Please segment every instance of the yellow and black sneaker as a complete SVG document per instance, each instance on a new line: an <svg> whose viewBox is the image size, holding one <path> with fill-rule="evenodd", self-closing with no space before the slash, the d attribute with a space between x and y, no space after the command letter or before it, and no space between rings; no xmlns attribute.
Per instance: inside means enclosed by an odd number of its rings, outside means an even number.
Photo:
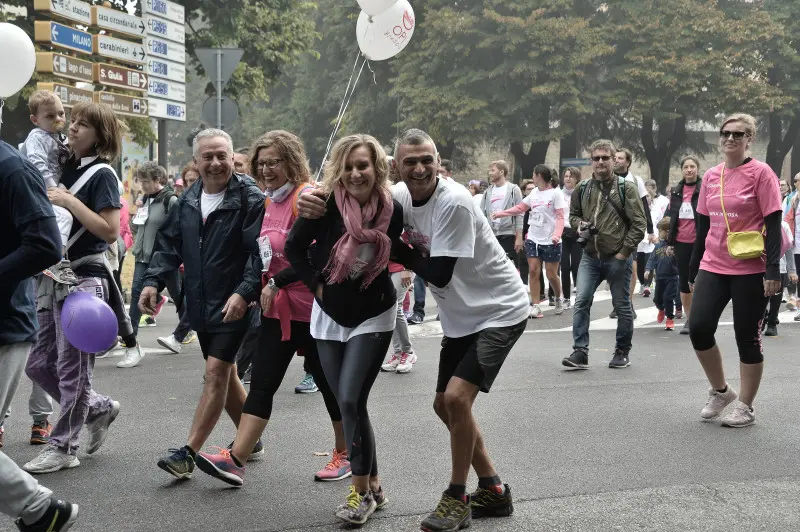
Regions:
<svg viewBox="0 0 800 532"><path fill-rule="evenodd" d="M455 532L469 527L471 523L471 514L469 500L465 502L450 495L445 491L434 512L429 515L421 524L421 530L425 532Z"/></svg>
<svg viewBox="0 0 800 532"><path fill-rule="evenodd" d="M479 487L470 497L471 500L472 518L495 517L506 517L511 515L514 510L512 497L510 488L508 484L504 484L504 491L502 494L492 489L487 489Z"/></svg>
<svg viewBox="0 0 800 532"><path fill-rule="evenodd" d="M49 506L45 513L37 522L30 524L25 524L21 518L16 520L15 523L21 532L65 532L71 528L77 520L79 508L77 504L62 501L55 498L51 498Z"/></svg>

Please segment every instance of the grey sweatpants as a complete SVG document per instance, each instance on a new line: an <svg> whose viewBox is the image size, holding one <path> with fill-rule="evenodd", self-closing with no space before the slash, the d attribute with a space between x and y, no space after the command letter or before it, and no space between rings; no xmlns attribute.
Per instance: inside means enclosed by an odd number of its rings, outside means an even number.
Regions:
<svg viewBox="0 0 800 532"><path fill-rule="evenodd" d="M402 286L402 272L391 273L391 279L394 285L397 295L397 310L396 325L392 337L392 342L394 354L399 355L404 352L409 354L413 352L412 346L408 329L408 325L403 308L403 302L406 294L411 286L405 287ZM412 286L414 279L414 274L412 273Z"/></svg>
<svg viewBox="0 0 800 532"><path fill-rule="evenodd" d="M37 480L23 470L5 454L0 451L0 512L14 518L22 517L28 524L39 520L48 509L52 492L39 484ZM0 346L0 412L7 411L22 376L29 353L32 347L32 343L19 343L8 345Z"/></svg>

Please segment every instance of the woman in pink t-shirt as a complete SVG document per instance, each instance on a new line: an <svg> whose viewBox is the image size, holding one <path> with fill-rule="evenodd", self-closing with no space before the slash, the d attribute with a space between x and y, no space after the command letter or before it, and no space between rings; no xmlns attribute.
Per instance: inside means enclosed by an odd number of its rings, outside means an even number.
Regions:
<svg viewBox="0 0 800 532"><path fill-rule="evenodd" d="M690 283L694 283L694 305L692 311L690 337L698 358L710 383L709 398L700 415L708 420L718 417L729 404L735 402L733 407L721 420L723 426L744 427L756 422L752 405L759 387L763 370L762 324L768 299L780 291L781 207L778 179L768 165L746 156L755 135L755 121L750 115L736 114L723 121L720 132L720 147L726 162L708 170L704 176L697 206L697 235L690 268ZM731 300L733 307L734 330L740 359L741 395L726 383L720 349L714 338L722 312ZM765 250L761 257L750 259L734 259L728 252L728 223L732 232L765 231Z"/></svg>
<svg viewBox="0 0 800 532"><path fill-rule="evenodd" d="M684 177L674 188L670 194L670 206L666 215L670 217L670 228L667 241L669 246L668 251L675 255L679 271L679 283L680 301L685 312L686 320L680 334L689 334L689 318L692 302L692 293L689 287L689 268L693 249L696 238L696 212L702 181L699 177L699 160L692 156L686 156L681 162L681 169Z"/></svg>
<svg viewBox="0 0 800 532"><path fill-rule="evenodd" d="M268 423L272 413L273 399L297 350L302 351L307 365L322 395L334 428L335 448L330 463L315 475L317 480L341 480L351 475L340 412L336 398L322 371L316 342L309 331L314 296L294 271L284 254L285 241L297 218L296 196L311 187L311 174L302 140L287 131L271 131L259 138L250 150L251 165L266 188L265 210L259 240L260 259L251 261L250 267L260 267L262 280L261 307L263 312L258 348L252 361L251 386L243 410L234 445L218 454L197 453L196 463L201 470L227 483L239 486L243 484L245 462Z"/></svg>

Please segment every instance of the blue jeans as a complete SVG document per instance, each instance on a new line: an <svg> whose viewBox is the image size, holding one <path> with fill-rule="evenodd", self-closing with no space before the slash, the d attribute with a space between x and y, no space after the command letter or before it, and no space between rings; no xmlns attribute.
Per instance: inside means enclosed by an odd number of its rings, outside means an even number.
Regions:
<svg viewBox="0 0 800 532"><path fill-rule="evenodd" d="M616 348L628 352L632 346L633 326L633 311L630 299L630 282L632 274L632 257L622 260L614 258L604 259L596 259L584 252L578 269L577 291L573 315L573 329L574 349L588 351L589 341L590 312L596 290L605 279L610 285L613 306L618 316L616 336Z"/></svg>
<svg viewBox="0 0 800 532"><path fill-rule="evenodd" d="M133 328L134 335L138 335L138 330L141 314L138 305L141 293L143 289L143 279L148 267L147 263L136 262L134 272L131 291L131 300L129 314Z"/></svg>
<svg viewBox="0 0 800 532"><path fill-rule="evenodd" d="M414 301L413 312L421 314L424 318L425 313L426 297L426 286L424 281L420 275L416 275L414 282Z"/></svg>

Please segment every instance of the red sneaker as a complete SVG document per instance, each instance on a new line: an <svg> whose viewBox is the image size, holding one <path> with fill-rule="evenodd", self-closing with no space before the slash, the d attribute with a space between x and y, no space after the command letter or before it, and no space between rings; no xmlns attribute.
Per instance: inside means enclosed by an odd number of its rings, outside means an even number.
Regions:
<svg viewBox="0 0 800 532"><path fill-rule="evenodd" d="M659 310L657 317L657 321L658 323L662 323L664 321L665 317L665 311L663 310Z"/></svg>
<svg viewBox="0 0 800 532"><path fill-rule="evenodd" d="M161 296L161 298L155 308L155 313L154 311L153 317L157 317L160 312L165 303L166 303L167 299L165 296Z"/></svg>
<svg viewBox="0 0 800 532"><path fill-rule="evenodd" d="M665 330L668 331L673 331L674 329L674 321L675 320L667 318L666 323Z"/></svg>
<svg viewBox="0 0 800 532"><path fill-rule="evenodd" d="M30 440L30 445L43 445L49 443L49 438L53 428L51 424L46 419L43 423L35 422L32 426Z"/></svg>

